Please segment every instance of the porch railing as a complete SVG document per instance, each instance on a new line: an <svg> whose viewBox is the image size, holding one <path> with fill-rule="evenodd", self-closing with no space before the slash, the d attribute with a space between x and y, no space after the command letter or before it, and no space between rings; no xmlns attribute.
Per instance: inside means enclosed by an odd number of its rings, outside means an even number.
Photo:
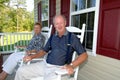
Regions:
<svg viewBox="0 0 120 80"><path fill-rule="evenodd" d="M24 46L28 45L29 41L32 37L32 35L33 37L32 32L29 32L25 33L0 33L0 53L4 54L9 53L15 52L14 51L15 48L13 47L18 46Z"/></svg>

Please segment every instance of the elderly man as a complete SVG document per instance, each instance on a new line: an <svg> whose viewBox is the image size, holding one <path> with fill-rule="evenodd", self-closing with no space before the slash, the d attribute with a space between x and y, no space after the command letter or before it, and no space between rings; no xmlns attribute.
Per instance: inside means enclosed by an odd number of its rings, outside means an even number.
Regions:
<svg viewBox="0 0 120 80"><path fill-rule="evenodd" d="M16 80L29 80L31 78L39 76L44 76L44 80L56 80L57 77L54 71L62 69L66 69L68 72L68 74L73 74L74 72L74 68L78 66L84 62L87 58L87 54L85 50L82 46L79 40L76 35L73 34L67 31L65 27L66 27L66 21L65 17L61 15L56 15L58 16L55 16L53 20L54 26L56 30L56 33L51 36L48 41L44 48L37 54L24 57L24 61L29 61L33 59L34 58L41 57L45 55L46 53L48 54L46 60L42 61L39 63L32 64L28 66L24 66L19 68L16 74L15 79ZM67 45L69 34L71 34L71 39L70 39L71 41L69 55L65 55L67 54L67 49L68 45ZM79 56L72 62L71 61L72 55L70 54L72 54L74 50L78 53ZM66 56L69 56L69 60L66 60Z"/></svg>
<svg viewBox="0 0 120 80"><path fill-rule="evenodd" d="M26 54L28 55L32 53L30 52L36 52L37 53L43 48L45 40L45 38L41 33L41 28L42 28L41 24L37 22L37 23L34 24L34 35L31 40L26 49ZM1 74L0 75L0 80L4 80L7 76L9 74L13 73L14 69L15 71L15 67L16 67L18 62L22 59L23 59L25 53L23 52L19 52L11 54L3 65L3 70Z"/></svg>

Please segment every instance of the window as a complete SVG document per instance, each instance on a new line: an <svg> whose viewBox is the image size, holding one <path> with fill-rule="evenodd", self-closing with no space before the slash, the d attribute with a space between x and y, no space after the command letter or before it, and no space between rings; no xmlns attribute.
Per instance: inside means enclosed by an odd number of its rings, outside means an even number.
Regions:
<svg viewBox="0 0 120 80"><path fill-rule="evenodd" d="M92 7L95 7L96 0L72 0L72 13L74 11L78 11L84 9Z"/></svg>
<svg viewBox="0 0 120 80"><path fill-rule="evenodd" d="M49 3L48 0L42 0L42 6L41 4L42 10L41 14L42 12L41 16L42 20L41 18L42 24L43 28L44 26L48 26L48 22L49 18L48 20L49 14L48 8L49 4L48 6Z"/></svg>
<svg viewBox="0 0 120 80"><path fill-rule="evenodd" d="M94 26L95 20L95 14L96 8L95 10L96 6L96 1L98 0L72 0L71 3L71 11L70 15L71 19L71 25L74 26L79 27L81 29L82 28L82 24L85 23L86 25L85 36L84 37L83 46L87 49L92 50L93 46L93 40L94 32L94 28L95 24Z"/></svg>

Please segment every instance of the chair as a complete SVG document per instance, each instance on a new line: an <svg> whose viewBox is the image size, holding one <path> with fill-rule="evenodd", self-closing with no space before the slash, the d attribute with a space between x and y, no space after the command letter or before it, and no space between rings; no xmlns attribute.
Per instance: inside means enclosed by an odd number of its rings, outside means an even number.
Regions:
<svg viewBox="0 0 120 80"><path fill-rule="evenodd" d="M83 24L82 27L82 29L80 29L76 27L70 26L65 28L68 30L68 31L76 34L77 32L77 37L80 38L81 44L83 42L85 29L85 24ZM61 80L62 76L67 74L68 73L64 70L62 71L55 71L55 72L58 76L57 80ZM79 65L75 70L73 77L74 80L77 80L78 73L79 69ZM32 78L31 80L43 80L43 77L39 76L41 77ZM75 60L76 56L76 52L74 51L72 59L72 61Z"/></svg>
<svg viewBox="0 0 120 80"><path fill-rule="evenodd" d="M52 24L49 29L49 27L43 27L41 31L41 32L45 37L45 44L43 45L45 45L47 41L50 36L52 28ZM18 47L15 47L15 52L20 51L17 49L22 48L25 50L24 48L26 47L20 47L22 46ZM33 59L32 61L36 61L43 60L43 58L35 58L37 59ZM20 67L23 66L24 62L22 59L19 63L21 63L19 65ZM31 63L31 61L30 61L26 63L28 64L27 65ZM30 54L34 54L36 53L32 53ZM23 56L25 55L24 53ZM24 52L24 51L23 50L23 52Z"/></svg>
<svg viewBox="0 0 120 80"><path fill-rule="evenodd" d="M83 43L84 36L85 30L85 24L83 24L82 27L82 29L76 28L78 27L74 27L72 26L66 27L68 31L73 33L77 34L77 37L80 38L80 42ZM57 80L61 80L62 76L68 73L66 72L61 72L57 71L55 72L59 75L58 76ZM74 74L73 79L76 80L77 80L78 73L79 69L79 65L74 71L75 71ZM75 50L73 53L72 61L74 61L77 56Z"/></svg>

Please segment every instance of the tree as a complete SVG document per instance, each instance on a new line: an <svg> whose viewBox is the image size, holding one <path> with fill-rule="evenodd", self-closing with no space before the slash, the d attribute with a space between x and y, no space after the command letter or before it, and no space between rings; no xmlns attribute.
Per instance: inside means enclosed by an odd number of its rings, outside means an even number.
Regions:
<svg viewBox="0 0 120 80"><path fill-rule="evenodd" d="M0 0L0 9L4 7L5 7L5 3L9 2L9 0Z"/></svg>
<svg viewBox="0 0 120 80"><path fill-rule="evenodd" d="M17 8L12 8L14 7L10 6L10 2L13 1L16 1L14 0L10 0L12 1L7 0L5 1L7 2L3 1L5 0L0 0L0 4L2 4L0 6L2 5L3 6L5 7L1 7L0 8L0 16L1 14L0 19L0 32L16 32L18 29L19 32L24 31L31 31L33 28L34 20L34 16L33 12L28 12L25 8L21 7L21 3L23 6L24 2L22 4L21 0L17 3ZM15 0L17 1L18 1L18 0ZM8 3L6 4L4 3Z"/></svg>

